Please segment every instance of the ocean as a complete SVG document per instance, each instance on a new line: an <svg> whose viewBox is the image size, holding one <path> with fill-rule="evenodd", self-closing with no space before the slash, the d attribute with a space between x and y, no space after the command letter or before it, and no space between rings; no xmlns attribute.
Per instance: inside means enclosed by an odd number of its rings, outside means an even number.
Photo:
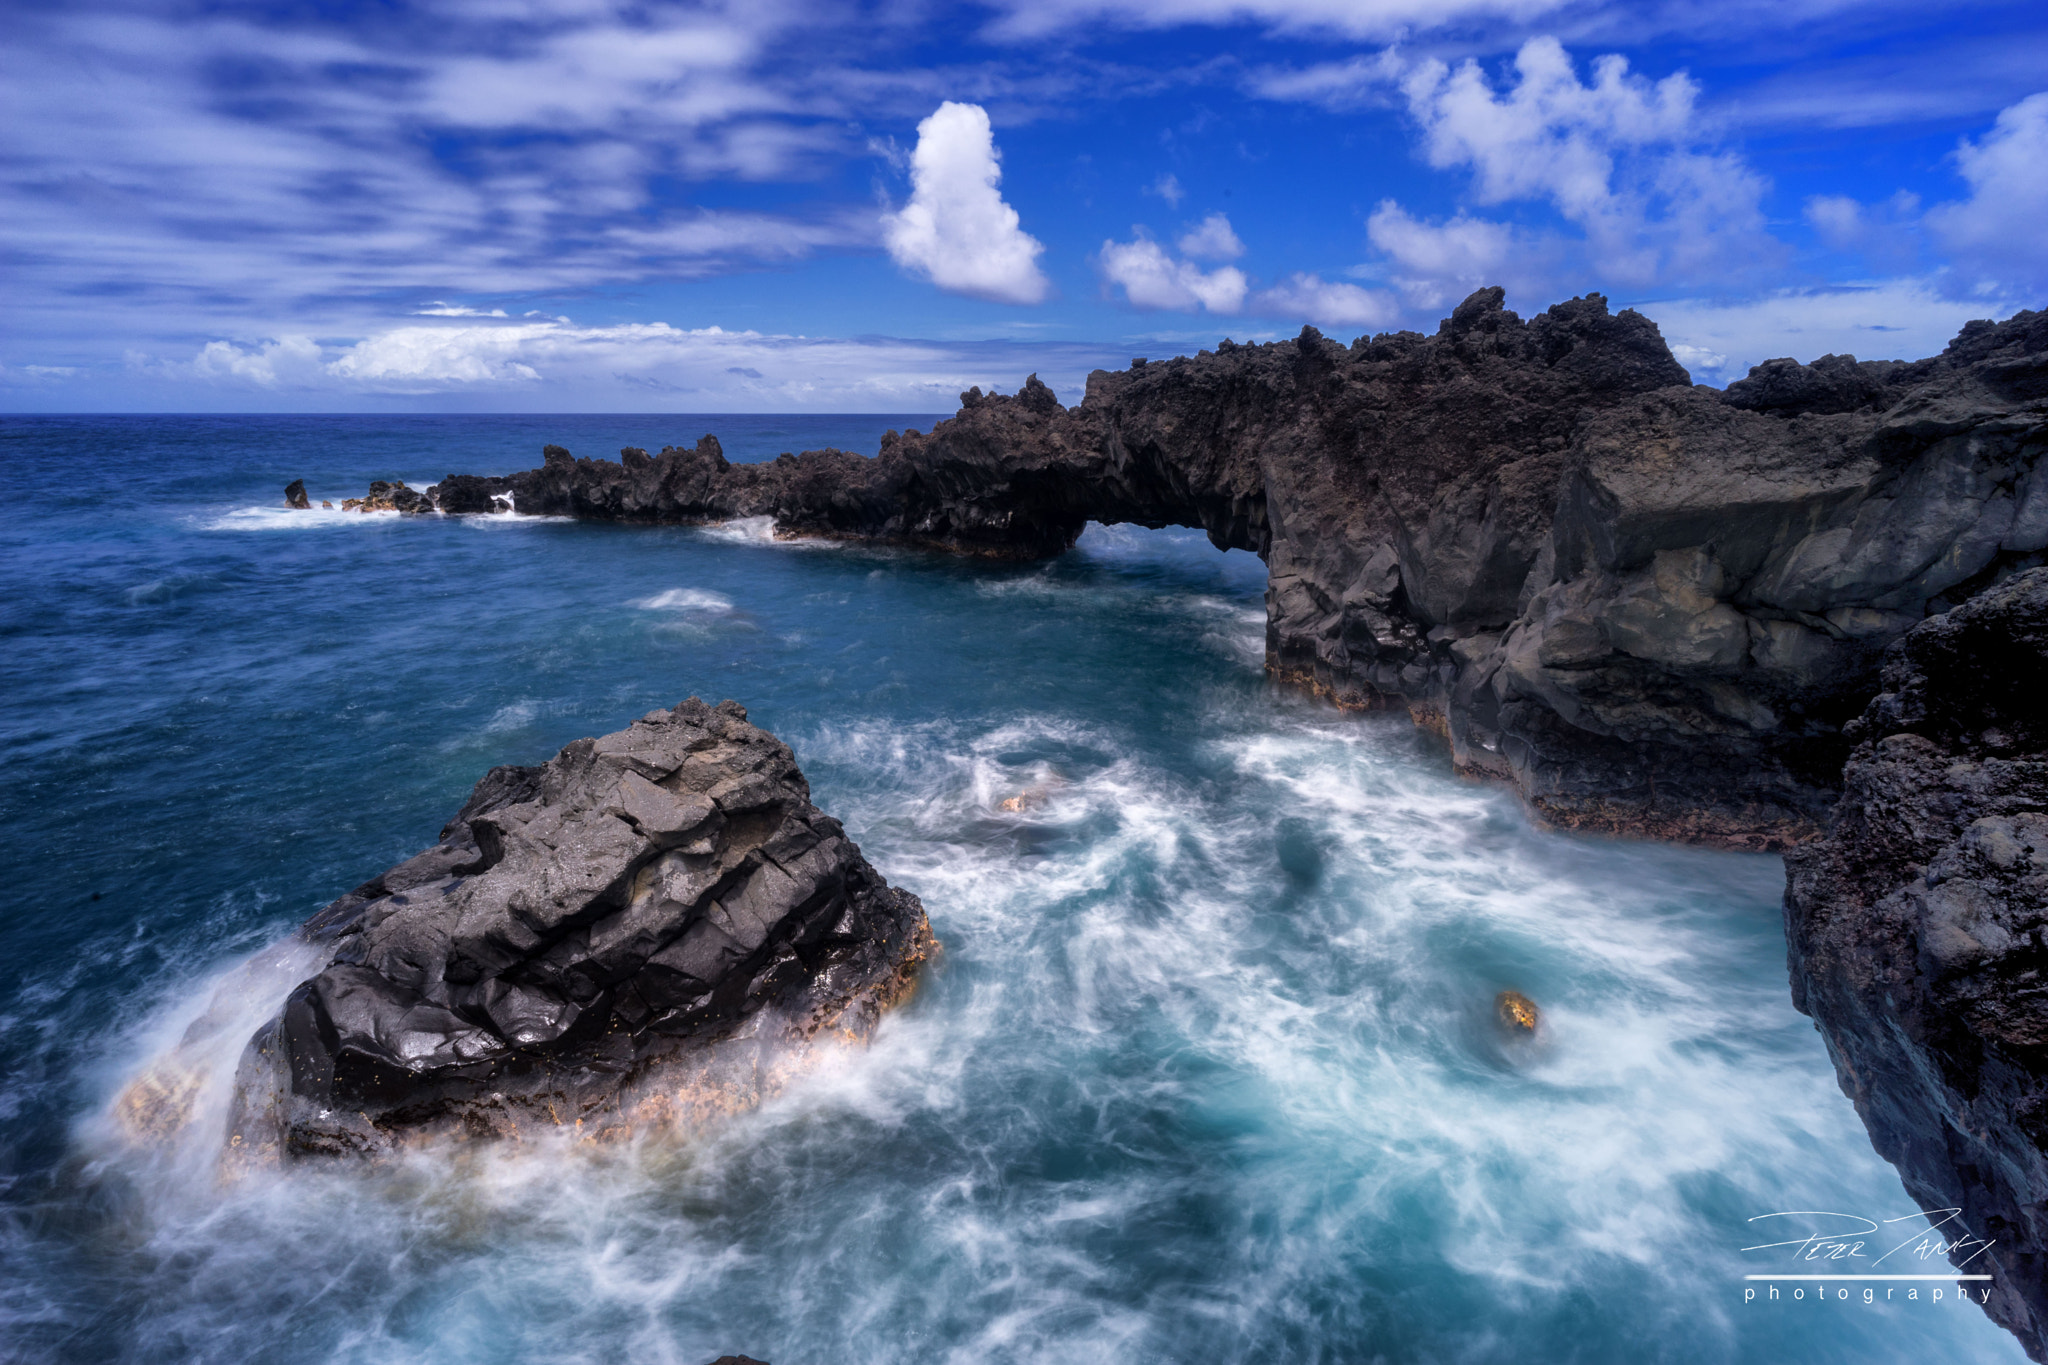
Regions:
<svg viewBox="0 0 2048 1365"><path fill-rule="evenodd" d="M865 1362L2019 1362L2018 1346L1943 1281L1894 1288L1743 1280L1799 1270L1775 1212L1891 1220L1914 1210L1838 1088L1819 1035L1788 1003L1777 859L1572 836L1537 828L1510 792L1458 779L1440 742L1399 716L1342 714L1264 677L1261 563L1189 532L1094 526L1055 562L1009 565L888 547L776 541L761 522L689 528L286 511L289 479L336 503L381 479L530 468L546 441L594 456L718 435L733 460L831 444L872 453L882 432L937 417L0 417L0 732L6 887L0 923L0 1356L19 1361L703 1363L730 1351L783 1365ZM566 1141L429 1153L394 1164L223 1173L213 1138L162 1151L119 1138L112 1098L231 984L225 1056L292 983L291 929L339 893L428 844L490 765L530 762L688 696L737 699L793 748L815 794L887 877L922 896L945 953L872 1044L716 1129L599 1148ZM1547 1023L1533 1045L1504 1041L1491 1016L1503 988L1534 997Z"/></svg>

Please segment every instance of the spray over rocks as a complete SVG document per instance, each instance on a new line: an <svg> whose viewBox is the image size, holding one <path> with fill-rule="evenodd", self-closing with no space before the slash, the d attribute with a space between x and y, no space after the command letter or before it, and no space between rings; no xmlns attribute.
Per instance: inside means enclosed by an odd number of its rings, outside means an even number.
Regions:
<svg viewBox="0 0 2048 1365"><path fill-rule="evenodd" d="M832 1045L866 1040L887 1008L906 997L934 943L918 898L885 882L832 818L815 807L788 746L749 723L737 702L710 706L694 698L607 736L576 741L543 766L493 768L432 847L377 876L317 913L299 932L321 963L247 1045L235 1076L227 1142L241 1158L384 1152L436 1136L516 1137L530 1129L563 1129L598 1140L661 1125L688 1127L761 1101ZM151 1138L186 1121L198 1082L176 1054L151 1068L115 1106L134 1135Z"/></svg>

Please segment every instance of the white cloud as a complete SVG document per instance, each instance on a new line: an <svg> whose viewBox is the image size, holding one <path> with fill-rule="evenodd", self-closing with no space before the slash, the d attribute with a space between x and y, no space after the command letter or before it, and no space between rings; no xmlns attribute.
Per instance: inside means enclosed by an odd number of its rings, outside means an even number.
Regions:
<svg viewBox="0 0 2048 1365"><path fill-rule="evenodd" d="M1529 40L1515 56L1515 83L1498 93L1475 61L1454 68L1433 60L1416 65L1402 84L1411 113L1422 127L1425 158L1438 168L1470 168L1479 202L1544 201L1585 233L1584 249L1605 279L1633 285L1712 278L1722 284L1776 257L1778 244L1766 234L1760 203L1766 184L1738 155L1707 148L1695 107L1698 88L1682 71L1655 82L1630 74L1626 58L1610 54L1593 60L1591 83L1582 82L1562 44L1548 37Z"/></svg>
<svg viewBox="0 0 2048 1365"><path fill-rule="evenodd" d="M297 395L297 401L361 405L366 399L404 397L486 406L493 410L561 411L585 404L604 410L754 411L951 412L960 392L971 386L1010 391L1034 370L1071 402L1078 397L1088 370L1118 363L1127 350L1054 343L981 343L790 336L710 327L686 329L663 323L581 326L564 319L406 324L377 331L349 345L321 347L301 337L255 346L213 341L187 362L130 357L138 379L168 382L151 397L192 408L197 381L236 392L230 403L246 406L249 395ZM261 360L288 354L291 364L264 370Z"/></svg>
<svg viewBox="0 0 2048 1365"><path fill-rule="evenodd" d="M1320 63L1304 68L1266 68L1254 73L1247 84L1252 92L1266 99L1309 102L1340 111L1385 102L1389 92L1408 73L1408 66L1396 47L1388 47L1371 56L1356 56L1337 62Z"/></svg>
<svg viewBox="0 0 2048 1365"><path fill-rule="evenodd" d="M919 139L912 157L913 196L903 209L884 218L884 240L894 260L951 292L1005 303L1034 304L1044 300L1051 286L1035 263L1044 246L1021 229L1019 214L1001 198L999 156L986 110L977 105L946 101L918 126Z"/></svg>
<svg viewBox="0 0 2048 1365"><path fill-rule="evenodd" d="M1331 327L1384 327L1401 316L1400 302L1384 292L1368 290L1355 285L1325 281L1313 273L1296 273L1279 285L1259 293L1253 299L1253 310L1261 315L1307 321Z"/></svg>
<svg viewBox="0 0 2048 1365"><path fill-rule="evenodd" d="M509 315L502 309L480 310L466 306L449 304L442 301L435 301L414 311L415 316L464 317L490 317L503 318Z"/></svg>
<svg viewBox="0 0 2048 1365"><path fill-rule="evenodd" d="M1364 39L1391 39L1407 33L1498 22L1525 23L1565 8L1567 0L996 0L1003 14L996 31L1005 37L1032 37L1067 28L1111 23L1130 28L1155 29L1190 24L1227 25L1253 23L1284 32L1333 32Z"/></svg>
<svg viewBox="0 0 2048 1365"><path fill-rule="evenodd" d="M1392 200L1382 201L1368 220L1368 239L1387 261L1391 281L1402 288L1413 306L1428 309L1462 299L1475 288L1502 282L1517 248L1512 227L1459 213L1444 222L1432 223L1414 218Z"/></svg>
<svg viewBox="0 0 2048 1365"><path fill-rule="evenodd" d="M1196 260L1217 261L1233 260L1244 254L1244 245L1236 235L1226 215L1215 211L1179 238L1178 247L1183 254Z"/></svg>
<svg viewBox="0 0 2048 1365"><path fill-rule="evenodd" d="M1232 314L1242 308L1249 285L1243 272L1228 265L1206 272L1191 262L1174 258L1141 231L1136 240L1126 243L1105 240L1097 262L1106 286L1121 287L1129 303L1136 308L1193 311L1199 307L1213 313ZM1230 232L1226 221L1222 231Z"/></svg>
<svg viewBox="0 0 2048 1365"><path fill-rule="evenodd" d="M1157 196L1164 200L1172 207L1177 208L1185 193L1176 176L1170 172L1161 174L1146 192Z"/></svg>
<svg viewBox="0 0 2048 1365"><path fill-rule="evenodd" d="M1972 190L1967 200L1935 206L1925 217L1930 231L1956 258L1964 289L1974 293L2015 287L2030 289L2048 288L2048 91L2033 95L2001 111L1993 128L1978 141L1963 140L1955 155L1958 169Z"/></svg>
<svg viewBox="0 0 2048 1365"><path fill-rule="evenodd" d="M1968 320L1989 317L2002 319L2021 305L2011 300L1958 300L1947 296L1925 279L1891 279L1856 286L1780 291L1739 303L1685 298L1629 304L1653 319L1696 381L1722 384L1745 375L1750 367L1770 358L1789 356L1808 362L1825 354L1852 354L1861 359L1917 359L1939 353Z"/></svg>
<svg viewBox="0 0 2048 1365"><path fill-rule="evenodd" d="M1669 345L1673 355L1693 376L1696 382L1723 376L1727 369L1728 357L1722 353L1710 351L1705 348L1684 343Z"/></svg>
<svg viewBox="0 0 2048 1365"><path fill-rule="evenodd" d="M289 335L246 348L224 340L211 341L194 357L190 367L194 374L203 379L247 381L266 388L309 372L320 363L321 349L312 338L300 335Z"/></svg>

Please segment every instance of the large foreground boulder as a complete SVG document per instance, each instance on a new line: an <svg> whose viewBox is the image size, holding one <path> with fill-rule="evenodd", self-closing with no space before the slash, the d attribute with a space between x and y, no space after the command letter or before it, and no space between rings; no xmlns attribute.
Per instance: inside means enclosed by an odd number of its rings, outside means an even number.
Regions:
<svg viewBox="0 0 2048 1365"><path fill-rule="evenodd" d="M2048 1359L2048 703L2048 568L2015 577L1907 633L1886 655L1882 691L1858 722L1842 800L1825 840L1788 855L1787 926L1794 1004L1813 1016L1877 1150L1896 1166L1921 1208L1962 1210L1941 1236L1969 1235L1950 1258L1993 1276L1986 1308L2037 1360Z"/></svg>
<svg viewBox="0 0 2048 1365"><path fill-rule="evenodd" d="M576 741L543 766L493 768L434 845L321 910L301 931L332 954L249 1045L238 1074L230 1146L292 1155L376 1150L443 1132L514 1135L533 1127L567 1127L593 1136L749 1104L771 1090L822 1041L865 1039L886 1007L905 995L932 942L918 898L886 884L834 820L816 808L788 747L748 722L742 706L689 700L610 735Z"/></svg>

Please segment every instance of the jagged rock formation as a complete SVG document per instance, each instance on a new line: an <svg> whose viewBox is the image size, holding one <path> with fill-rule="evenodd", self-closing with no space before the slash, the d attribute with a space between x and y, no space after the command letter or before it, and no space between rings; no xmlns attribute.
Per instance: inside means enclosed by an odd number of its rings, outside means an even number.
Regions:
<svg viewBox="0 0 2048 1365"><path fill-rule="evenodd" d="M1650 320L1589 295L1522 321L1492 288L1468 298L1433 336L1399 332L1341 346L1318 335L1091 374L1083 403L1068 410L1033 376L1014 397L965 393L959 414L928 433L891 433L874 459L828 449L751 465L729 465L715 440L603 462L549 446L544 467L503 478L452 477L434 490L444 510L483 510L508 493L521 511L632 521L702 521L772 515L783 533L880 538L982 554L1037 558L1065 550L1089 520L1203 527L1217 545L1253 550L1268 561L1268 668L1352 707L1399 706L1446 734L1461 767L1513 781L1539 811L1560 824L1759 848L1781 848L1817 832L1838 787L1846 723L1870 696L1881 650L1908 628L2048 550L2048 477L2039 468L2048 409L2048 316L2025 312L2002 324L1971 323L1942 355L1918 363L1772 360L1724 392L1693 386Z"/></svg>
<svg viewBox="0 0 2048 1365"><path fill-rule="evenodd" d="M1789 856L1786 920L1794 1003L1813 1016L1878 1151L1894 1164L1923 1209L1962 1209L1961 1225L1990 1244L1969 1266L1993 1274L1987 1311L2019 1337L2035 1360L2048 1359L2048 707L2048 570L2032 570L1912 629L1885 656L1882 691L1850 730L1857 742L1828 837ZM1980 1251L1967 1244L1956 1261Z"/></svg>
<svg viewBox="0 0 2048 1365"><path fill-rule="evenodd" d="M285 488L285 505L289 508L300 510L310 510L311 506L303 480L294 480Z"/></svg>
<svg viewBox="0 0 2048 1365"><path fill-rule="evenodd" d="M694 698L607 736L576 741L544 766L493 768L433 847L355 889L310 919L301 934L333 950L324 968L292 992L278 1016L251 1041L239 1071L230 1142L237 1150L297 1154L376 1150L446 1132L504 1134L557 1125L592 1135L749 1104L775 1088L820 1037L865 1038L932 946L918 899L885 883L831 818L814 807L790 751L730 701L713 708Z"/></svg>

